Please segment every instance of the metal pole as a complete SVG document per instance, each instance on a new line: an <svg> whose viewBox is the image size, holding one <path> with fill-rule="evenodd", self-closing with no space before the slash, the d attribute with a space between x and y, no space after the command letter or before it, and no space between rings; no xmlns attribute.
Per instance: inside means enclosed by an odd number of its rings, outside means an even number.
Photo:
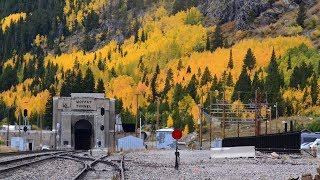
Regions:
<svg viewBox="0 0 320 180"><path fill-rule="evenodd" d="M239 123L240 119L239 114L240 116L239 111L240 96L240 91L236 92L238 93L238 97L237 110L237 115L238 119L237 126L237 132L239 138L240 136L240 121Z"/></svg>
<svg viewBox="0 0 320 180"><path fill-rule="evenodd" d="M18 121L18 125L19 129L18 127L19 133L19 137L21 137L21 132L20 127L21 129L20 125L21 127L21 121L20 123L21 117L21 108L19 111Z"/></svg>
<svg viewBox="0 0 320 180"><path fill-rule="evenodd" d="M116 122L115 120L114 126L114 130L113 134L114 132L113 137L113 144L114 152L116 152L116 132L115 134L116 130Z"/></svg>
<svg viewBox="0 0 320 180"><path fill-rule="evenodd" d="M141 138L141 127L142 129L141 124L141 111L140 113L140 123L139 121L140 129L139 127L140 131L140 140Z"/></svg>
<svg viewBox="0 0 320 180"><path fill-rule="evenodd" d="M202 150L202 122L203 114L202 116L203 111L202 113L203 109L203 91L202 89L201 96L201 103L200 108L201 106L200 113L201 113L200 116L200 150Z"/></svg>
<svg viewBox="0 0 320 180"><path fill-rule="evenodd" d="M138 114L139 107L138 102L138 95L140 94L136 94L136 102L137 110L136 114L137 118L136 116L135 129L136 138L138 136L137 132L138 124L137 126L138 121L138 117L139 119Z"/></svg>
<svg viewBox="0 0 320 180"><path fill-rule="evenodd" d="M10 111L10 107L8 107L7 121L7 146L9 146L9 130L10 122L9 117Z"/></svg>
<svg viewBox="0 0 320 180"><path fill-rule="evenodd" d="M225 90L223 90L223 117L222 132L222 136L223 140L225 137L225 113L226 109L225 104Z"/></svg>
<svg viewBox="0 0 320 180"><path fill-rule="evenodd" d="M276 101L276 120L278 120L278 103Z"/></svg>
<svg viewBox="0 0 320 180"><path fill-rule="evenodd" d="M156 121L157 119L156 124L156 130L158 130L159 126L159 115L160 101L158 96L157 99L157 115L156 119L157 117ZM140 116L140 118L141 118L141 117Z"/></svg>
<svg viewBox="0 0 320 180"><path fill-rule="evenodd" d="M270 135L272 132L272 128L271 124L272 116L272 108L270 107L269 111L270 109L270 116L269 129Z"/></svg>
<svg viewBox="0 0 320 180"><path fill-rule="evenodd" d="M257 115L257 95L258 97L257 93L258 93L256 89L255 91L255 136L258 136L258 130Z"/></svg>
<svg viewBox="0 0 320 180"><path fill-rule="evenodd" d="M210 90L209 94L210 92L209 96L210 100L210 109L209 107L210 113L209 111L210 115L210 135L209 140L210 146L211 148L212 138L212 116L211 112L212 104L212 93Z"/></svg>
<svg viewBox="0 0 320 180"><path fill-rule="evenodd" d="M42 127L43 129L42 124L42 113L40 110L40 145L42 145Z"/></svg>

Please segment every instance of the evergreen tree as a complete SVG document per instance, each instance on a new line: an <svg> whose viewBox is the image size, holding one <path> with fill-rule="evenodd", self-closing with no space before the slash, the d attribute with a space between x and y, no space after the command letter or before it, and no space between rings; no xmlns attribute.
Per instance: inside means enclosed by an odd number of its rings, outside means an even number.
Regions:
<svg viewBox="0 0 320 180"><path fill-rule="evenodd" d="M276 61L276 58L274 49L273 48L271 59L269 64L267 68L267 72L268 74L266 78L265 87L268 94L271 94L270 101L273 102L277 102L277 99L280 92L280 88L281 88L283 83L281 82L283 81L282 78L281 74L280 74L278 69L278 65Z"/></svg>
<svg viewBox="0 0 320 180"><path fill-rule="evenodd" d="M234 65L233 64L232 50L233 49L230 49L230 53L227 69L228 67L231 71L232 70Z"/></svg>
<svg viewBox="0 0 320 180"><path fill-rule="evenodd" d="M167 73L167 76L165 82L165 86L163 92L163 96L166 96L169 91L170 90L172 86L174 81L173 80L173 72L171 68L170 67Z"/></svg>
<svg viewBox="0 0 320 180"><path fill-rule="evenodd" d="M71 70L67 70L65 76L64 82L62 84L60 92L60 96L63 97L70 97L73 90L73 86L74 80L73 80L74 78L72 73Z"/></svg>
<svg viewBox="0 0 320 180"><path fill-rule="evenodd" d="M249 76L247 72L247 70L245 66L244 67L243 65L242 70L237 82L236 82L233 93L232 98L233 101L237 99L238 97L238 91L244 92L241 100L246 103L247 103L251 96L250 92L252 91L251 85L251 81Z"/></svg>
<svg viewBox="0 0 320 180"><path fill-rule="evenodd" d="M196 102L198 101L197 94L197 87L199 83L197 79L196 80L196 76L197 75L193 74L191 80L190 80L188 85L187 86L186 90L187 92L195 101Z"/></svg>
<svg viewBox="0 0 320 180"><path fill-rule="evenodd" d="M212 77L211 72L210 72L208 67L206 66L205 70L201 78L201 82L200 85L203 86L212 81Z"/></svg>
<svg viewBox="0 0 320 180"><path fill-rule="evenodd" d="M218 48L222 48L224 44L222 43L224 42L221 28L219 25L217 25L215 30L214 33L212 45L212 50L214 51Z"/></svg>
<svg viewBox="0 0 320 180"><path fill-rule="evenodd" d="M106 70L105 69L105 64L103 63L101 58L99 58L98 65L97 65L99 70L102 71Z"/></svg>
<svg viewBox="0 0 320 180"><path fill-rule="evenodd" d="M289 52L289 55L287 65L287 70L292 69L291 60L291 54Z"/></svg>
<svg viewBox="0 0 320 180"><path fill-rule="evenodd" d="M99 77L98 83L96 88L96 92L99 93L105 93L105 89L103 80L100 78Z"/></svg>
<svg viewBox="0 0 320 180"><path fill-rule="evenodd" d="M191 73L191 69L190 65L188 65L186 73L189 74L187 73Z"/></svg>
<svg viewBox="0 0 320 180"><path fill-rule="evenodd" d="M44 117L43 127L48 127L48 129L52 130L53 128L51 127L55 126L53 127L57 126L54 124L54 125L52 124L53 112L53 98L56 94L55 90L53 86L52 85L49 89L49 96L47 100L47 102L45 106L45 110Z"/></svg>
<svg viewBox="0 0 320 180"><path fill-rule="evenodd" d="M209 36L207 34L206 43L206 49L207 51L211 50L210 41Z"/></svg>
<svg viewBox="0 0 320 180"><path fill-rule="evenodd" d="M95 38L90 38L90 36L86 34L83 41L81 42L81 46L84 51L90 51L94 46L96 42Z"/></svg>
<svg viewBox="0 0 320 180"><path fill-rule="evenodd" d="M319 91L318 82L318 78L316 74L317 73L313 73L313 75L311 81L311 90L310 94L311 92L312 105L316 105L318 98Z"/></svg>
<svg viewBox="0 0 320 180"><path fill-rule="evenodd" d="M318 76L320 76L320 59L318 62Z"/></svg>
<svg viewBox="0 0 320 180"><path fill-rule="evenodd" d="M250 70L250 71L253 70L256 64L256 59L252 52L251 48L249 48L246 54L244 61L244 66Z"/></svg>
<svg viewBox="0 0 320 180"><path fill-rule="evenodd" d="M229 72L226 83L227 86L232 87L233 85L233 78L231 72Z"/></svg>
<svg viewBox="0 0 320 180"><path fill-rule="evenodd" d="M118 75L117 75L115 70L114 67L112 67L110 73L111 77L118 77Z"/></svg>
<svg viewBox="0 0 320 180"><path fill-rule="evenodd" d="M85 76L83 80L83 87L82 87L84 92L87 93L93 93L95 90L95 81L93 73L91 69L89 67L86 72Z"/></svg>
<svg viewBox="0 0 320 180"><path fill-rule="evenodd" d="M183 67L183 65L181 59L179 59L178 66L177 65L177 70L180 71Z"/></svg>
<svg viewBox="0 0 320 180"><path fill-rule="evenodd" d="M201 68L199 67L198 70L197 75L199 78L202 74Z"/></svg>
<svg viewBox="0 0 320 180"><path fill-rule="evenodd" d="M299 8L298 15L296 19L297 24L303 28L304 28L304 22L306 18L306 12L305 5L302 1L302 3L300 3Z"/></svg>
<svg viewBox="0 0 320 180"><path fill-rule="evenodd" d="M183 98L185 94L184 91L184 90L181 84L177 83L174 89L173 95L172 106L171 104L172 109L177 109L178 107L179 100L180 102Z"/></svg>

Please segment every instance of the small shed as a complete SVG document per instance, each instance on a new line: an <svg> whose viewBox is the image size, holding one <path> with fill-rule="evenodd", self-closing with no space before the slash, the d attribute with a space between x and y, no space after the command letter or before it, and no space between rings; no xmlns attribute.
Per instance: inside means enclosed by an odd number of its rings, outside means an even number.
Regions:
<svg viewBox="0 0 320 180"><path fill-rule="evenodd" d="M25 146L24 139L21 137L11 137L11 147L16 149L20 151L24 151L25 149L24 144Z"/></svg>
<svg viewBox="0 0 320 180"><path fill-rule="evenodd" d="M117 147L117 151L125 150L124 151L130 150L134 150L145 149L145 147L143 143L143 140L139 138L132 136L128 136L123 138L118 139Z"/></svg>
<svg viewBox="0 0 320 180"><path fill-rule="evenodd" d="M174 130L170 128L163 128L165 129L160 129L156 131L156 145L157 149L172 149L176 148L176 140L172 138L172 133Z"/></svg>

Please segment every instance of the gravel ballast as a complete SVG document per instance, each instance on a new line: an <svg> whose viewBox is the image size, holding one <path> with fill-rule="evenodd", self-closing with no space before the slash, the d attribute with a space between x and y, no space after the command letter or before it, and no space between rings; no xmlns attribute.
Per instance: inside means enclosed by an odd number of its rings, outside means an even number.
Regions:
<svg viewBox="0 0 320 180"><path fill-rule="evenodd" d="M1 174L1 179L13 179L17 180L34 179L42 179L59 180L70 179L78 173L80 172L83 167L84 166L80 163L72 160L61 159L63 158L57 158L59 159L47 160L39 163L33 164L28 167L26 167L20 168L14 171L10 171L9 173Z"/></svg>
<svg viewBox="0 0 320 180"><path fill-rule="evenodd" d="M195 151L181 150L180 153L180 163L179 170L174 170L175 160L174 150L150 150L148 151L132 152L125 155L125 177L128 179L227 179L284 179L301 177L302 174L310 173L315 176L316 172L316 168L319 167L319 161L315 158L300 156L291 157L287 155L281 155L279 159L273 159L268 155L264 155L259 157L253 158L214 159L210 158L210 150Z"/></svg>

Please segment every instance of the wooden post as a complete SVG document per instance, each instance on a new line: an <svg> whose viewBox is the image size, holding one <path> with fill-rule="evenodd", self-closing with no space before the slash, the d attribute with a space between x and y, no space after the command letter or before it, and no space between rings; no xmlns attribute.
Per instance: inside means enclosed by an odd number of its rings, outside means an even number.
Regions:
<svg viewBox="0 0 320 180"><path fill-rule="evenodd" d="M161 98L157 97L157 110L156 123L156 129L154 130L158 130L159 126L159 113L160 103L160 99Z"/></svg>
<svg viewBox="0 0 320 180"><path fill-rule="evenodd" d="M201 98L200 111L201 115L200 113L200 150L202 150L202 121L203 117L202 112L203 114L202 110L203 112L203 89L201 92Z"/></svg>

